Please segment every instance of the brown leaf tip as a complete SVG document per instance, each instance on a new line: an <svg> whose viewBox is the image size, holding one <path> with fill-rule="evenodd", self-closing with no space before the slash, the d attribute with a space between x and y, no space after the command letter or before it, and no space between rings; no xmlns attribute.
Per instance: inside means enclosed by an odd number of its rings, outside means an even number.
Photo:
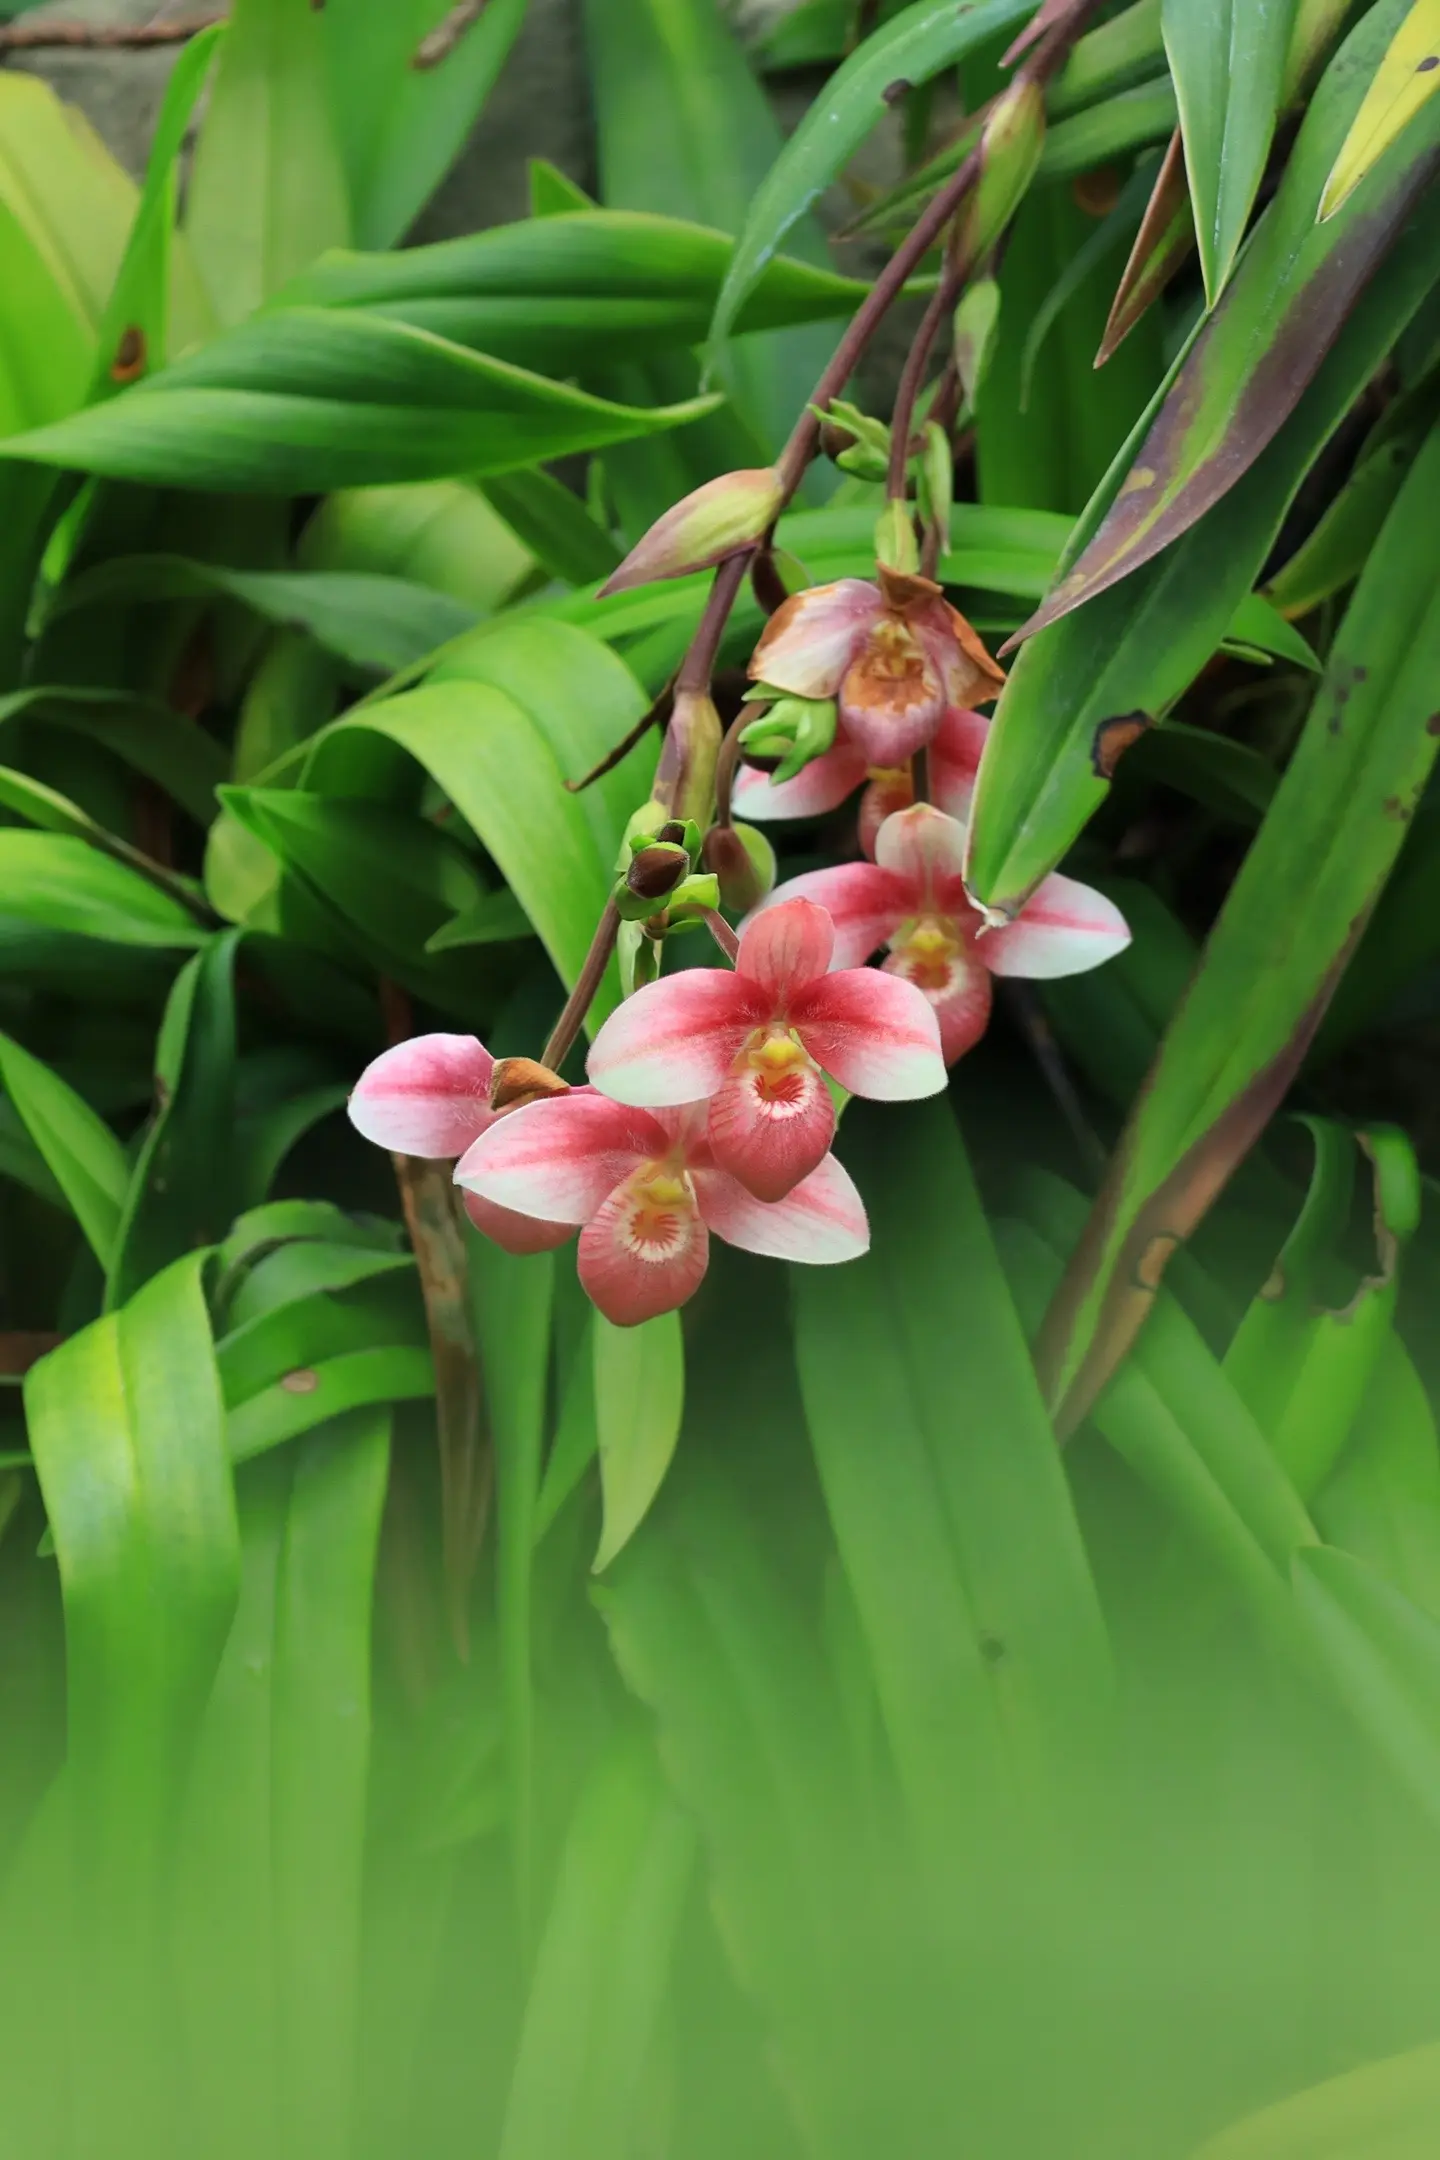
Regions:
<svg viewBox="0 0 1440 2160"><path fill-rule="evenodd" d="M142 327L131 324L122 331L109 372L112 380L121 384L127 384L137 379L145 370L147 359L147 341Z"/></svg>

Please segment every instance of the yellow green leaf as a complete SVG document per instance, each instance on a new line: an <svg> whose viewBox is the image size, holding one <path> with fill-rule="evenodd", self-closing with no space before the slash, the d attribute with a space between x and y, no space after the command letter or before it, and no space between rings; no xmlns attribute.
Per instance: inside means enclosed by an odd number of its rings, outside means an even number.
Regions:
<svg viewBox="0 0 1440 2160"><path fill-rule="evenodd" d="M1317 222L1325 222L1341 208L1399 134L1440 85L1440 0L1416 0L1388 48L1332 168L1320 204Z"/></svg>

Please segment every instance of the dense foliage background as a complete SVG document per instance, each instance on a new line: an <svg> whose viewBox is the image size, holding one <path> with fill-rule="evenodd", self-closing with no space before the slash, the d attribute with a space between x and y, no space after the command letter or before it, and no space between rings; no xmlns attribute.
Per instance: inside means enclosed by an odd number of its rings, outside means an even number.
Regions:
<svg viewBox="0 0 1440 2160"><path fill-rule="evenodd" d="M537 161L527 220L424 246L405 241L474 128L524 17L524 0L235 0L230 21L181 39L142 185L38 78L0 71L0 2039L5 2151L31 2156L920 2156L1032 2160L1395 2160L1432 2153L1440 2101L1440 1356L1436 1211L1440 386L1440 8L1431 0L918 0L902 10L811 0L739 33L708 0L587 0L599 198ZM514 1258L469 1229L444 1163L385 1156L345 1122L348 1091L385 1046L439 1028L535 1058L581 970L712 582L708 569L604 596L599 587L671 504L719 474L773 464L857 310L877 321L848 392L880 424L935 292L928 436L898 446L947 590L994 650L1019 630L977 781L966 875L976 905L1010 916L1060 862L1122 907L1133 942L1097 972L1014 988L942 1097L844 1110L837 1147L869 1205L872 1250L846 1267L793 1269L720 1246L686 1311L621 1330L586 1305L570 1249ZM715 660L727 723L776 591L871 576L885 491L882 452L803 461L765 576L740 587ZM855 855L853 810L767 825L785 877ZM62 33L12 7L11 47Z"/></svg>

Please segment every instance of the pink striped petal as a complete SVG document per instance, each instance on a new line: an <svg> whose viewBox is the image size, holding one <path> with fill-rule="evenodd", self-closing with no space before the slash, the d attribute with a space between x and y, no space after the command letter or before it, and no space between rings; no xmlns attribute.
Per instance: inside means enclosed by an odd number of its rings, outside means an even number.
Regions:
<svg viewBox="0 0 1440 2160"><path fill-rule="evenodd" d="M602 1026L589 1053L587 1069L593 1084L617 1102L648 1106L682 1104L712 1095L725 1081L749 1032L769 1014L752 984L726 968L690 968L641 988L621 1005Z"/></svg>
<svg viewBox="0 0 1440 2160"><path fill-rule="evenodd" d="M489 1095L494 1060L474 1036L439 1033L412 1038L389 1049L367 1067L349 1098L349 1119L364 1137L394 1152L430 1159L454 1158L462 1154L491 1122Z"/></svg>
<svg viewBox="0 0 1440 2160"><path fill-rule="evenodd" d="M984 934L978 941L979 958L996 974L1051 979L1091 969L1114 957L1130 943L1130 931L1118 907L1100 892L1055 872L1043 880L1014 923Z"/></svg>
<svg viewBox="0 0 1440 2160"><path fill-rule="evenodd" d="M963 824L969 818L976 778L990 726L989 719L977 712L952 706L942 721L929 750L930 799L939 810Z"/></svg>
<svg viewBox="0 0 1440 2160"><path fill-rule="evenodd" d="M644 1111L619 1105L601 1095L579 1090L530 1103L500 1116L457 1164L456 1183L501 1207L551 1222L584 1223L639 1165L665 1157L673 1144L664 1126Z"/></svg>
<svg viewBox="0 0 1440 2160"><path fill-rule="evenodd" d="M901 946L881 963L885 972L913 984L928 1002L938 1025L942 1057L946 1067L952 1065L981 1039L988 1025L994 992L989 972L978 960L969 941L956 942L948 952L919 951L912 945Z"/></svg>
<svg viewBox="0 0 1440 2160"><path fill-rule="evenodd" d="M869 1247L869 1227L862 1200L851 1178L831 1154L778 1204L756 1200L738 1181L718 1171L696 1172L694 1178L700 1212L715 1234L739 1249L783 1260L813 1264L835 1264L861 1256Z"/></svg>
<svg viewBox="0 0 1440 2160"><path fill-rule="evenodd" d="M462 1203L469 1218L476 1229L507 1252L517 1256L553 1250L575 1236L575 1224L546 1222L496 1205L472 1191L462 1191Z"/></svg>
<svg viewBox="0 0 1440 2160"><path fill-rule="evenodd" d="M908 881L870 863L855 863L806 873L781 885L762 906L757 916L790 899L801 897L819 904L830 916L835 936L832 965L843 968L857 966L885 944L914 909L913 891Z"/></svg>
<svg viewBox="0 0 1440 2160"><path fill-rule="evenodd" d="M826 910L812 899L792 895L784 900L775 900L748 921L741 936L736 966L738 977L753 986L756 1001L763 1006L766 1018L781 1016L794 995L828 970L835 946L835 929Z"/></svg>
<svg viewBox="0 0 1440 2160"><path fill-rule="evenodd" d="M759 1201L778 1202L817 1167L828 1151L835 1126L834 1102L817 1066L799 1050L789 1035L777 1033L772 1042L777 1055L767 1059L768 1044L743 1057L737 1070L710 1103L708 1135L710 1156L716 1169L735 1178Z"/></svg>
<svg viewBox="0 0 1440 2160"><path fill-rule="evenodd" d="M940 1093L947 1084L938 1023L924 995L909 983L873 969L842 970L812 984L791 1006L792 1029L813 1058L852 1094L886 1102L915 1099Z"/></svg>
<svg viewBox="0 0 1440 2160"><path fill-rule="evenodd" d="M751 678L800 696L824 699L834 696L852 660L886 610L876 587L859 579L847 578L791 596L771 617L750 661Z"/></svg>
<svg viewBox="0 0 1440 2160"><path fill-rule="evenodd" d="M684 1176L650 1175L642 1170L613 1190L579 1236L578 1274L582 1286L604 1317L617 1326L632 1326L683 1305L699 1285L708 1265L708 1230L697 1209L692 1181Z"/></svg>
<svg viewBox="0 0 1440 2160"><path fill-rule="evenodd" d="M849 741L839 741L827 752L812 760L791 780L780 782L754 767L741 766L732 791L732 810L736 816L752 822L818 816L838 808L864 781L867 767L863 754Z"/></svg>
<svg viewBox="0 0 1440 2160"><path fill-rule="evenodd" d="M966 839L965 828L932 805L920 803L887 819L876 837L876 864L905 882L910 898L907 912L969 913L962 876Z"/></svg>

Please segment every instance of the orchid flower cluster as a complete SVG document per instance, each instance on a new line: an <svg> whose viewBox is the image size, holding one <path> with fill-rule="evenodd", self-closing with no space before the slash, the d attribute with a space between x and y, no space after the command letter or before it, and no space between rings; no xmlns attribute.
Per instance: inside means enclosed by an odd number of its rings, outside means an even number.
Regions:
<svg viewBox="0 0 1440 2160"><path fill-rule="evenodd" d="M675 813L693 798L697 764L713 804L719 723L707 695L677 706L650 805L632 821L585 1004L623 930L627 995L594 1035L584 1086L564 1084L554 1037L543 1062L494 1058L475 1037L434 1033L397 1044L368 1067L351 1096L350 1116L363 1135L397 1153L456 1160L455 1179L474 1227L512 1253L537 1253L578 1236L578 1278L611 1323L631 1326L684 1304L705 1276L711 1234L753 1253L818 1265L857 1258L869 1244L865 1206L832 1148L839 1099L910 1100L942 1092L948 1070L985 1032L995 975L1055 976L1099 965L1129 940L1122 916L1105 897L1057 873L1045 879L1015 921L989 927L964 887L965 824L988 725L969 700L993 697L1003 677L972 629L928 578L881 569L876 583L851 578L791 595L772 616L749 665L758 692L731 732L736 750L781 751L721 786L720 821L707 829ZM861 787L858 860L811 872L760 896L737 937L718 913L720 882L705 866L735 807L754 820L830 811ZM649 533L611 583L636 583L695 567L696 534L723 483L712 483ZM705 922L731 964L658 972L668 933ZM916 800L916 759L924 752L930 800Z"/></svg>

